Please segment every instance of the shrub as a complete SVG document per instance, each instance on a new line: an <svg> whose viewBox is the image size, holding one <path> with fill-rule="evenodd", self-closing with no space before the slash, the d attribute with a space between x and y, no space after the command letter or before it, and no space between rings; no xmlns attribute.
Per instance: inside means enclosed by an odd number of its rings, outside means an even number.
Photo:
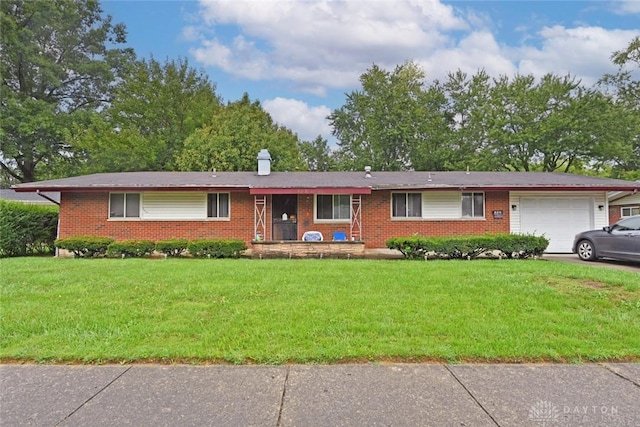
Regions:
<svg viewBox="0 0 640 427"><path fill-rule="evenodd" d="M108 246L115 240L110 238L91 236L74 236L76 237L64 238L55 240L55 246L61 249L64 249L72 252L75 257L87 258L103 256L106 254Z"/></svg>
<svg viewBox="0 0 640 427"><path fill-rule="evenodd" d="M15 202L0 200L0 257L35 255L40 255L53 252L55 248L54 243L57 234L58 212L58 206L52 206L32 205Z"/></svg>
<svg viewBox="0 0 640 427"><path fill-rule="evenodd" d="M154 252L156 244L152 241L148 240L127 240L123 241L116 241L108 245L107 256L112 257L145 257L149 256Z"/></svg>
<svg viewBox="0 0 640 427"><path fill-rule="evenodd" d="M157 242L155 249L156 251L164 254L169 257L180 257L186 250L188 246L188 241L185 239L171 239Z"/></svg>
<svg viewBox="0 0 640 427"><path fill-rule="evenodd" d="M457 237L433 238L418 236L391 238L386 243L388 248L398 250L408 259L442 258L451 259L468 259L475 258L481 255L490 256L496 256L508 258L528 258L541 255L549 244L549 240L542 236L507 234Z"/></svg>
<svg viewBox="0 0 640 427"><path fill-rule="evenodd" d="M188 251L192 256L200 258L237 258L241 256L243 251L247 249L245 242L241 240L227 239L202 239L189 242L188 247Z"/></svg>

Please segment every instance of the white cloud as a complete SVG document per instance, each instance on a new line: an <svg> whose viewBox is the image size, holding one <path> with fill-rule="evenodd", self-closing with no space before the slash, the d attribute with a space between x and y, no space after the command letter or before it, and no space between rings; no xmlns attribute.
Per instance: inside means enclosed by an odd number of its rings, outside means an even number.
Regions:
<svg viewBox="0 0 640 427"><path fill-rule="evenodd" d="M620 0L613 3L614 6L613 11L621 15L627 15L640 14L640 1L636 0Z"/></svg>
<svg viewBox="0 0 640 427"><path fill-rule="evenodd" d="M453 72L459 69L470 75L475 74L478 70L483 69L491 76L498 76L504 74L511 75L516 71L516 67L505 55L503 49L497 42L492 34L485 31L472 32L460 41L457 46L449 48L439 49L420 62L424 68L428 79L436 78L441 79L445 78L448 72Z"/></svg>
<svg viewBox="0 0 640 427"><path fill-rule="evenodd" d="M258 80L264 75L265 71L269 66L266 54L255 47L254 43L246 40L243 36L236 36L230 45L226 45L217 39L202 41L202 47L190 51L197 61L207 66L215 67L235 76L254 80Z"/></svg>
<svg viewBox="0 0 640 427"><path fill-rule="evenodd" d="M319 135L327 136L331 133L331 129L326 118L332 111L325 105L313 107L300 100L277 97L277 98L262 102L263 108L272 116L275 121L297 133L301 140L312 141Z"/></svg>
<svg viewBox="0 0 640 427"><path fill-rule="evenodd" d="M189 25L189 26L184 27L180 35L180 40L191 42L198 41L200 37L200 34L198 28L194 26Z"/></svg>
<svg viewBox="0 0 640 427"><path fill-rule="evenodd" d="M584 85L590 85L596 82L599 77L606 73L615 71L615 67L611 63L610 57L613 51L623 49L627 46L629 42L639 32L631 30L609 30L599 27L589 27L567 28L560 26L542 28L538 35L542 39L541 47L526 46L512 50L513 59L518 62L518 68L521 74L532 74L538 76L551 72L558 74L570 74L581 79Z"/></svg>
<svg viewBox="0 0 640 427"><path fill-rule="evenodd" d="M289 80L304 91L321 95L327 88L348 87L356 83L359 75L374 63L390 68L409 59L415 59L436 48L451 43L450 38L443 32L468 29L468 24L454 13L453 8L436 0L300 1L293 0L269 1L208 1L201 1L202 20L209 25L235 26L242 37L223 41L219 33L217 38L204 40L201 45L191 50L196 59L205 65L217 67L235 76L257 80Z"/></svg>
<svg viewBox="0 0 640 427"><path fill-rule="evenodd" d="M268 83L286 90L299 93L301 100L306 93L323 98L342 90L347 92L359 87L358 77L374 64L389 70L410 59L423 66L428 80L445 78L447 73L460 69L472 75L482 68L491 76L522 74L532 74L538 77L548 73L571 74L589 86L605 73L616 71L609 58L613 51L624 49L639 30L619 30L574 23L569 26L540 27L542 21L513 21L518 28L504 29L509 24L501 20L493 22L489 10L483 11L470 5L465 8L443 4L438 0L200 0L200 22L190 22L183 32L184 39L191 40L194 46L190 51L198 63L219 70L235 78ZM298 133L302 140L313 140L319 133L327 138L331 130L325 117L331 112L327 106L313 107L302 101L277 97L263 102L263 106L279 122ZM615 2L616 13L632 14L640 12L640 0ZM518 39L498 39L498 34L517 34Z"/></svg>

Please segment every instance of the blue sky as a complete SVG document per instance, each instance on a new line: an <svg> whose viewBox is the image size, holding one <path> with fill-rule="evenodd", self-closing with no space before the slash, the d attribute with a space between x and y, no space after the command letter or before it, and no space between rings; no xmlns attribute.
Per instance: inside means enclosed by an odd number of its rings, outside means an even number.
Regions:
<svg viewBox="0 0 640 427"><path fill-rule="evenodd" d="M564 74L571 73L589 86L605 73L616 71L610 62L611 52L624 48L634 36L640 35L640 0L590 1L465 1L421 0L208 0L194 1L148 0L101 0L102 9L116 21L124 23L128 31L128 46L133 47L139 58L153 57L158 60L186 58L192 67L204 70L217 87L217 92L225 101L236 101L246 91L252 99L258 99L277 122L293 130L304 140L313 140L318 134L333 142L326 116L345 102L345 94L359 88L358 78L374 63L389 70L410 59L422 66L429 80L446 77L447 72L461 69L471 74L483 68L491 75L533 74L538 77L548 73Z"/></svg>

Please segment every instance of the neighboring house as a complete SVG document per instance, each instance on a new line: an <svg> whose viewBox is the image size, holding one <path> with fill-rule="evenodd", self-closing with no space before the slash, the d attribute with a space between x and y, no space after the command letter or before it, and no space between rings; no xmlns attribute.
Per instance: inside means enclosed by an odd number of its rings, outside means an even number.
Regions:
<svg viewBox="0 0 640 427"><path fill-rule="evenodd" d="M636 190L631 191L620 191L610 192L608 196L609 204L609 222L612 224L624 218L634 215L640 215L640 193ZM640 185L640 181L636 181L636 185Z"/></svg>
<svg viewBox="0 0 640 427"><path fill-rule="evenodd" d="M0 189L0 199L28 204L35 204L48 205L59 204L60 198L60 192L46 193L31 193L17 192L13 189Z"/></svg>
<svg viewBox="0 0 640 427"><path fill-rule="evenodd" d="M249 247L275 241L300 241L306 232L318 231L328 240L337 232L349 241L364 242L365 248L384 248L387 238L417 234L429 236L469 235L491 233L530 233L545 236L551 240L548 252L570 252L574 234L609 224L607 194L611 191L635 192L640 188L640 183L567 174L510 172L271 172L269 155L259 159L258 172L140 172L99 174L16 185L16 191L53 191L61 193L59 237L87 235L105 236L120 240L136 238L158 240L174 238L235 238L245 240Z"/></svg>

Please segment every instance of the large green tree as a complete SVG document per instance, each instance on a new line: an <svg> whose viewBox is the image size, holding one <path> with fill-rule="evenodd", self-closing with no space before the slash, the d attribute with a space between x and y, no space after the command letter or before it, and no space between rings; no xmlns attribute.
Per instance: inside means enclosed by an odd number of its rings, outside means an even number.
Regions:
<svg viewBox="0 0 640 427"><path fill-rule="evenodd" d="M450 153L447 168L454 170L462 170L468 167L477 170L482 168L479 155L483 147L487 146L487 132L485 120L485 112L489 103L491 94L491 79L485 71L481 70L471 76L460 70L448 74L447 78L442 85L442 90L447 101L445 108L445 116L448 120L448 131L445 137L449 141L448 146Z"/></svg>
<svg viewBox="0 0 640 427"><path fill-rule="evenodd" d="M246 92L242 98L216 110L205 126L197 130L186 139L183 150L177 161L178 169L188 171L202 171L215 169L219 171L249 171L256 170L257 164L256 157L259 151L264 148L268 149L272 158L272 169L278 171L293 171L306 169L298 148L298 137L290 130L274 122L258 101L252 102Z"/></svg>
<svg viewBox="0 0 640 427"><path fill-rule="evenodd" d="M404 170L428 168L438 169L443 167L442 151L443 133L446 128L446 121L441 107L446 101L439 90L435 90L425 87L423 71L416 63L408 62L397 67L392 73L374 65L360 77L361 89L348 93L345 105L333 111L329 117L333 130L333 134L339 139L337 155L343 169L361 169L365 166L370 166L376 170Z"/></svg>
<svg viewBox="0 0 640 427"><path fill-rule="evenodd" d="M115 86L112 100L108 107L94 116L89 126L76 128L69 134L76 150L81 150L85 160L82 172L92 172L146 170L175 170L177 158L181 155L184 142L195 130L206 124L221 104L214 87L205 73L191 68L186 60L168 60L163 63L151 59L134 62L128 70L126 77Z"/></svg>
<svg viewBox="0 0 640 427"><path fill-rule="evenodd" d="M332 152L326 139L319 135L312 141L302 141L299 145L299 150L309 171L330 171L336 169L336 161Z"/></svg>
<svg viewBox="0 0 640 427"><path fill-rule="evenodd" d="M597 133L598 112L606 110L608 106L605 98L594 92L582 88L576 80L569 76L561 77L549 74L537 81L532 75L524 76L518 75L511 79L505 75L495 81L490 93L490 99L484 120L487 131L487 144L481 153L487 169L531 171L538 170L549 172L556 171L568 172L573 167L591 159L596 146L603 143L604 136Z"/></svg>
<svg viewBox="0 0 640 427"><path fill-rule="evenodd" d="M603 125L612 138L611 144L601 146L597 153L597 158L604 164L611 167L611 176L640 180L640 81L637 77L640 72L640 37L636 37L629 44L626 49L614 52L611 59L614 64L618 66L617 73L607 74L599 81L599 87L604 93L608 94L613 106L610 110Z"/></svg>
<svg viewBox="0 0 640 427"><path fill-rule="evenodd" d="M2 120L0 128L0 168L8 180L27 182L55 174L58 167L73 158L73 148L65 138L65 130L77 120L86 120L85 111L96 109L108 101L111 85L122 69L133 57L133 51L126 49L108 48L125 42L125 27L121 24L113 25L110 16L103 17L98 0L61 0L39 1L15 0L0 2L0 52L0 75L2 79L0 87L0 103Z"/></svg>

